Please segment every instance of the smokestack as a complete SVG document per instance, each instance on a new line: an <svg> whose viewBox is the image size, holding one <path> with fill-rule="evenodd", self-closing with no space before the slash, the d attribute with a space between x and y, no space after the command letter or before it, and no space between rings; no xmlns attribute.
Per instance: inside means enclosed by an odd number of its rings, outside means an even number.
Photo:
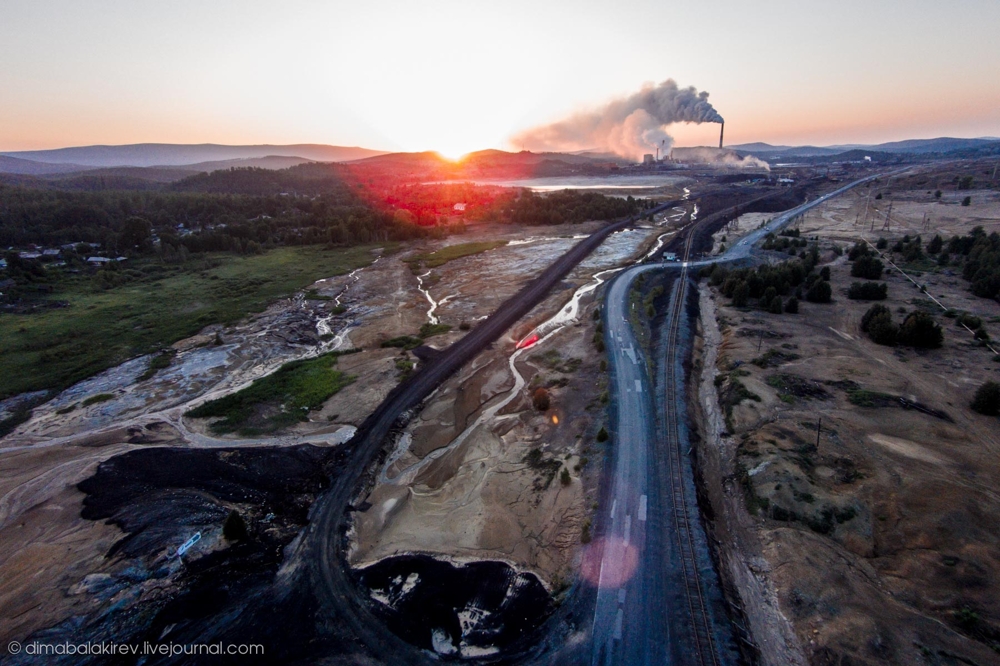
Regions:
<svg viewBox="0 0 1000 666"><path fill-rule="evenodd" d="M724 128L724 122L720 123L720 135L719 148L721 149L723 148Z"/></svg>

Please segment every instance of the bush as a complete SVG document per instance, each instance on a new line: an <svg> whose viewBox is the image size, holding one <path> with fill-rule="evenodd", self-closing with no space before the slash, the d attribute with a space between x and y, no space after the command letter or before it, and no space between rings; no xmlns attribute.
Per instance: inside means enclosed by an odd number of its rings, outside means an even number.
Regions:
<svg viewBox="0 0 1000 666"><path fill-rule="evenodd" d="M854 300L884 300L887 296L887 283L878 284L871 282L854 282L850 287L848 291L848 298Z"/></svg>
<svg viewBox="0 0 1000 666"><path fill-rule="evenodd" d="M831 274L831 270L828 266L824 266L820 271L820 277L826 281L830 281Z"/></svg>
<svg viewBox="0 0 1000 666"><path fill-rule="evenodd" d="M811 302L820 303L830 303L832 295L832 289L829 282L819 279L811 286L806 293L806 299Z"/></svg>
<svg viewBox="0 0 1000 666"><path fill-rule="evenodd" d="M542 412L547 411L550 407L550 396L545 388L539 388L533 393L532 401L534 408L538 411Z"/></svg>
<svg viewBox="0 0 1000 666"><path fill-rule="evenodd" d="M876 243L876 248L880 250L885 250L888 246L888 241L884 237L880 237Z"/></svg>
<svg viewBox="0 0 1000 666"><path fill-rule="evenodd" d="M971 197L969 196L965 196L961 203L962 207L967 207L971 205Z"/></svg>
<svg viewBox="0 0 1000 666"><path fill-rule="evenodd" d="M891 312L887 306L880 304L875 304L868 309L861 318L860 327L863 332L868 332L870 323L875 317L883 313L891 315Z"/></svg>
<svg viewBox="0 0 1000 666"><path fill-rule="evenodd" d="M609 436L606 428L602 426L598 432L596 436L596 441L600 442L604 442L608 440Z"/></svg>
<svg viewBox="0 0 1000 666"><path fill-rule="evenodd" d="M770 312L774 314L780 314L784 311L783 306L782 300L780 296L775 296L772 300L770 304Z"/></svg>
<svg viewBox="0 0 1000 666"><path fill-rule="evenodd" d="M905 345L921 348L939 348L943 341L943 331L930 314L918 310L909 314L905 319L899 330L899 342Z"/></svg>
<svg viewBox="0 0 1000 666"><path fill-rule="evenodd" d="M1000 384L992 381L987 381L977 390L970 407L975 411L982 414L994 416L1000 414Z"/></svg>
<svg viewBox="0 0 1000 666"><path fill-rule="evenodd" d="M876 280L881 278L884 268L884 264L878 259L869 255L865 255L854 261L851 271L851 276L865 279Z"/></svg>
<svg viewBox="0 0 1000 666"><path fill-rule="evenodd" d="M864 256L868 256L870 252L868 245L861 241L857 241L848 252L848 260L854 261ZM880 238L878 243L886 243L885 239Z"/></svg>
<svg viewBox="0 0 1000 666"><path fill-rule="evenodd" d="M940 199L942 196L942 191L939 189L935 191L934 194L935 199Z"/></svg>
<svg viewBox="0 0 1000 666"><path fill-rule="evenodd" d="M798 301L795 297L791 297L784 305L784 312L792 314L797 314L799 310L799 306Z"/></svg>
<svg viewBox="0 0 1000 666"><path fill-rule="evenodd" d="M877 344L887 346L892 346L896 344L898 337L898 328L893 321L890 313L886 311L875 316L869 321L867 329L870 339Z"/></svg>
<svg viewBox="0 0 1000 666"><path fill-rule="evenodd" d="M565 486L569 486L571 483L571 476L567 468L563 467L563 468L560 474L560 481L561 485Z"/></svg>
<svg viewBox="0 0 1000 666"><path fill-rule="evenodd" d="M976 316L967 313L963 313L956 318L956 325L968 327L970 329L974 330L978 329L982 326L982 322L980 318Z"/></svg>

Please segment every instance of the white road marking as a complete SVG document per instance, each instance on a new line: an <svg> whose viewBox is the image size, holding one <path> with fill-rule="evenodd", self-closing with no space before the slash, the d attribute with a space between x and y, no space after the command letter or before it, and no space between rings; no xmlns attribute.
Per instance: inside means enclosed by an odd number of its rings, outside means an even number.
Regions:
<svg viewBox="0 0 1000 666"><path fill-rule="evenodd" d="M625 521L624 534L624 539L625 543L629 543L630 539L631 517L626 515Z"/></svg>
<svg viewBox="0 0 1000 666"><path fill-rule="evenodd" d="M618 600L619 604L624 604L626 596L626 590L623 588L619 588L618 595Z"/></svg>
<svg viewBox="0 0 1000 666"><path fill-rule="evenodd" d="M640 498L638 513L638 520L642 522L646 522L647 512L647 495L643 494Z"/></svg>
<svg viewBox="0 0 1000 666"><path fill-rule="evenodd" d="M635 385L637 394L642 392L642 388L641 381L639 380L635 380Z"/></svg>
<svg viewBox="0 0 1000 666"><path fill-rule="evenodd" d="M615 622L613 637L614 640L621 640L622 636L623 617L623 613L622 609L618 609Z"/></svg>

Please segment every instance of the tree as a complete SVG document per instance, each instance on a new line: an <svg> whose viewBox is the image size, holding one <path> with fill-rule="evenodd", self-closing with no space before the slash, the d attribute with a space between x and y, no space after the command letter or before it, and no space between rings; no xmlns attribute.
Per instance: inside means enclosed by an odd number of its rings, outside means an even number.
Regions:
<svg viewBox="0 0 1000 666"><path fill-rule="evenodd" d="M1000 414L1000 384L992 381L986 381L976 392L970 407L977 412L986 415L995 416Z"/></svg>
<svg viewBox="0 0 1000 666"><path fill-rule="evenodd" d="M869 255L865 255L854 261L851 270L851 276L856 277L873 280L881 278L884 268L884 264L878 259Z"/></svg>
<svg viewBox="0 0 1000 666"><path fill-rule="evenodd" d="M957 190L971 190L973 185L974 179L973 175L966 175L961 178L958 184Z"/></svg>
<svg viewBox="0 0 1000 666"><path fill-rule="evenodd" d="M806 293L806 300L817 303L830 303L832 295L832 289L829 282L819 279L811 286Z"/></svg>
<svg viewBox="0 0 1000 666"><path fill-rule="evenodd" d="M868 333L871 340L877 344L887 346L891 346L895 345L898 337L898 328L892 320L891 315L887 310L873 317L868 324Z"/></svg>
<svg viewBox="0 0 1000 666"><path fill-rule="evenodd" d="M971 197L969 196L965 196L961 203L962 207L967 207L971 205Z"/></svg>
<svg viewBox="0 0 1000 666"><path fill-rule="evenodd" d="M941 346L943 341L943 333L941 326L936 323L931 315L921 310L916 310L908 315L900 327L898 339L904 345L921 348L937 348Z"/></svg>
<svg viewBox="0 0 1000 666"><path fill-rule="evenodd" d="M605 427L602 426L598 432L596 436L596 442L604 442L609 439L609 435Z"/></svg>
<svg viewBox="0 0 1000 666"><path fill-rule="evenodd" d="M936 199L940 200L942 196L942 191L939 189L935 191L934 195L935 199Z"/></svg>
<svg viewBox="0 0 1000 666"><path fill-rule="evenodd" d="M940 235L935 235L928 243L926 248L928 253L934 255L938 254L942 250L943 246L943 240Z"/></svg>
<svg viewBox="0 0 1000 666"><path fill-rule="evenodd" d="M759 300L759 304L762 309L769 309L773 300L777 297L777 291L775 287L769 285L765 290L762 296Z"/></svg>
<svg viewBox="0 0 1000 666"><path fill-rule="evenodd" d="M848 291L848 298L854 300L884 300L887 296L887 284L883 283L880 285L873 282L853 282Z"/></svg>
<svg viewBox="0 0 1000 666"><path fill-rule="evenodd" d="M880 237L876 243L876 248L880 250L886 249L888 246L888 241L884 237Z"/></svg>
<svg viewBox="0 0 1000 666"><path fill-rule="evenodd" d="M797 314L799 310L799 305L798 300L794 297L790 297L784 306L784 312L792 314Z"/></svg>
<svg viewBox="0 0 1000 666"><path fill-rule="evenodd" d="M829 266L824 266L820 271L820 277L824 280L829 282L831 277L831 271Z"/></svg>
<svg viewBox="0 0 1000 666"><path fill-rule="evenodd" d="M775 296L772 300L769 308L771 313L776 314L781 314L784 310L782 300L780 296Z"/></svg>
<svg viewBox="0 0 1000 666"><path fill-rule="evenodd" d="M747 283L741 280L736 286L733 292L731 304L735 307L746 307L750 291Z"/></svg>
<svg viewBox="0 0 1000 666"><path fill-rule="evenodd" d="M539 387L534 393L532 398L533 406L537 411L544 412L550 408L550 396L545 388Z"/></svg>
<svg viewBox="0 0 1000 666"><path fill-rule="evenodd" d="M891 312L887 306L880 304L874 304L862 316L860 326L862 332L868 332L870 323L875 317L883 313L891 315Z"/></svg>

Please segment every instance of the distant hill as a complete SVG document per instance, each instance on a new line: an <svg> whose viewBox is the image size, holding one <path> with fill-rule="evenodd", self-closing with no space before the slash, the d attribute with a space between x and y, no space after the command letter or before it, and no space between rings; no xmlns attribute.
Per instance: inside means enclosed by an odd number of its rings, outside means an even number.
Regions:
<svg viewBox="0 0 1000 666"><path fill-rule="evenodd" d="M317 161L299 157L273 155L257 158L248 158L203 162L172 168L180 168L190 171L209 172L234 168L260 168L272 170L286 169L301 164Z"/></svg>
<svg viewBox="0 0 1000 666"><path fill-rule="evenodd" d="M561 153L535 153L524 151L515 153L491 149L470 153L457 162L449 160L434 152L408 153L391 153L352 162L348 166L360 171L416 179L471 179L496 180L538 177L596 174L607 173L616 163L604 156L598 158L588 155Z"/></svg>
<svg viewBox="0 0 1000 666"><path fill-rule="evenodd" d="M384 152L355 147L344 147L319 144L265 145L230 146L217 144L162 144L148 143L116 146L87 146L47 150L6 152L0 155L52 164L68 164L77 165L79 171L83 167L148 166L177 166L234 160L281 157L296 157L304 160L334 162L350 161L382 154Z"/></svg>
<svg viewBox="0 0 1000 666"><path fill-rule="evenodd" d="M933 139L916 139L870 145L860 144L847 144L821 147L811 146L777 146L759 142L727 146L742 153L765 158L778 157L789 157L830 156L856 150L900 154L913 154L945 153L963 150L970 150L1000 146L1000 140L993 138L983 138L967 139L942 137Z"/></svg>
<svg viewBox="0 0 1000 666"><path fill-rule="evenodd" d="M58 174L83 171L94 167L82 166L78 164L53 164L4 155L0 155L0 173L27 175L41 175Z"/></svg>

